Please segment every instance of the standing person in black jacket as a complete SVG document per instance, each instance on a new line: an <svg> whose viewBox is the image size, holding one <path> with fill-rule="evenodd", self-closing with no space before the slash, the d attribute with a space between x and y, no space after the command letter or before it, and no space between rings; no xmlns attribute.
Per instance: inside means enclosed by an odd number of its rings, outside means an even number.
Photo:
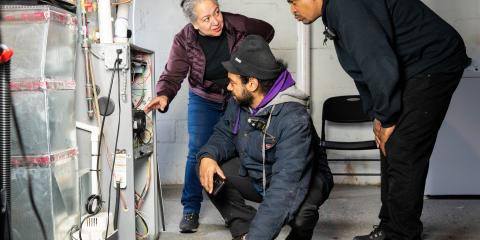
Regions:
<svg viewBox="0 0 480 240"><path fill-rule="evenodd" d="M462 38L454 29L419 0L288 0L292 13L298 21L309 24L321 17L326 27L325 31L326 39L333 39L339 60L343 68L354 80L364 104L364 109L374 120L374 133L381 152L381 195L382 205L379 216L380 224L369 235L355 237L356 240L369 239L420 239L423 227L420 217L422 212L424 190L429 161L439 129L445 116L452 96L469 61Z"/></svg>

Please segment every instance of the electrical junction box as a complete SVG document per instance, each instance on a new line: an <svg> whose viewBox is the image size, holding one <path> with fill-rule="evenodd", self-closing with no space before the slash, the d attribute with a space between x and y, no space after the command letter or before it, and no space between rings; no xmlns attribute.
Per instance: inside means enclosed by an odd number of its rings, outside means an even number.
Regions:
<svg viewBox="0 0 480 240"><path fill-rule="evenodd" d="M121 64L117 67L120 69L129 69L130 65L130 61L128 52L129 48L127 44L122 44L116 43L114 44L99 44L101 50L100 54L104 59L104 64L106 69L114 69L115 67L115 62L117 58L117 55L121 60ZM118 50L122 52L118 56Z"/></svg>

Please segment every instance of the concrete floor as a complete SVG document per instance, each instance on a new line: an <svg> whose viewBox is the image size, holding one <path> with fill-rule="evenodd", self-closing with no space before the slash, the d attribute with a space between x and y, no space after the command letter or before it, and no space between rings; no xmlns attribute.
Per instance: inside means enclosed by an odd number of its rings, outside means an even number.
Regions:
<svg viewBox="0 0 480 240"><path fill-rule="evenodd" d="M320 209L320 219L317 225L313 239L328 239L351 240L353 236L370 232L373 225L378 223L377 215L380 207L380 188L375 186L360 186L336 185L329 199ZM426 199L423 212L422 220L424 224L424 239L433 240L450 240L454 239L471 240L480 240L480 199L450 199L446 200ZM160 232L160 239L171 240L201 240L208 239L223 240L231 239L229 231L225 227L220 215L208 200L204 201L200 218L200 227L197 233L189 234L182 234L178 232L178 224L181 218L182 208L180 203L181 185L164 187L166 232ZM289 227L285 227L277 239L284 239L289 231Z"/></svg>

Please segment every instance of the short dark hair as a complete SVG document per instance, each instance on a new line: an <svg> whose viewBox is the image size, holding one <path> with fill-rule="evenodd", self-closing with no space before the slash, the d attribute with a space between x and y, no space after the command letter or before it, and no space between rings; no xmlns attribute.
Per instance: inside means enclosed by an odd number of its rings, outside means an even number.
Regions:
<svg viewBox="0 0 480 240"><path fill-rule="evenodd" d="M262 92L266 94L271 89L275 82L283 71L287 69L288 65L285 61L281 59L277 59L277 64L282 67L281 68L282 70L279 75L272 79L259 79L257 78L260 84L260 88ZM242 82L244 85L248 83L249 79L252 76L244 76L240 75L240 78Z"/></svg>

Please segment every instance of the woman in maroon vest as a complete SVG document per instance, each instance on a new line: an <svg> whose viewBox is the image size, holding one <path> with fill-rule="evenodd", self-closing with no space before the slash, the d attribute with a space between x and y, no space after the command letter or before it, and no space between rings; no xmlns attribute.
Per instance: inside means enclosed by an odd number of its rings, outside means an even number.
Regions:
<svg viewBox="0 0 480 240"><path fill-rule="evenodd" d="M184 79L188 78L189 86L188 119L189 147L182 195L183 215L180 225L180 232L195 232L198 227L198 219L202 198L202 189L195 170L197 164L196 155L200 147L204 145L212 134L214 126L224 111L225 101L227 97L226 87L228 83L227 72L220 63L229 59L231 53L235 50L238 43L248 35L253 34L262 36L266 41L270 42L274 35L274 30L271 25L263 21L236 14L221 12L217 0L183 0L181 6L185 16L191 21L175 36L168 60L156 86L157 96L145 108L145 113L155 109L161 112L166 112L170 103L178 92Z"/></svg>

